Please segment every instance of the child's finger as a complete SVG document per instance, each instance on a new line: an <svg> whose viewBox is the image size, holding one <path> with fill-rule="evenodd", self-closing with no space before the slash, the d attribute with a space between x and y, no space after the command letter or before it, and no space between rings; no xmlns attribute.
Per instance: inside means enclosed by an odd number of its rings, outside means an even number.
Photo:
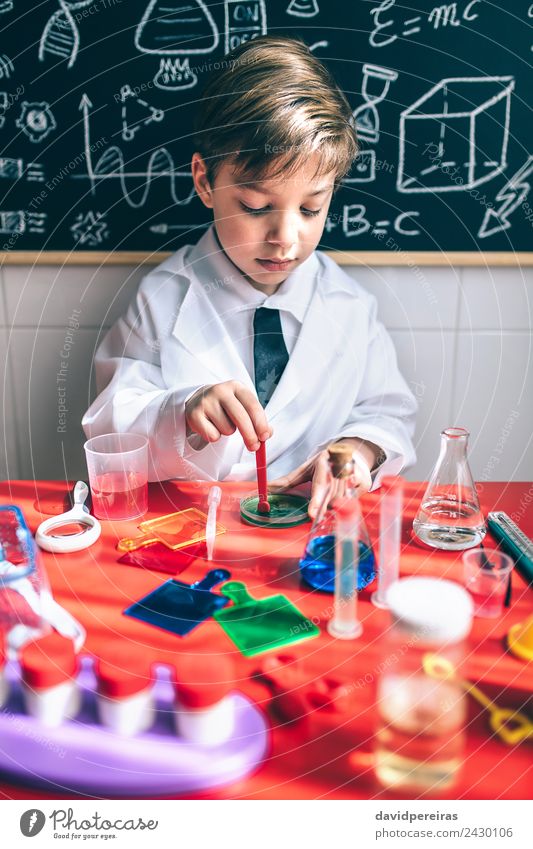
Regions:
<svg viewBox="0 0 533 849"><path fill-rule="evenodd" d="M327 484L314 484L313 485L311 498L308 507L308 513L311 518L314 519L325 496L327 489Z"/></svg>
<svg viewBox="0 0 533 849"><path fill-rule="evenodd" d="M209 417L214 426L219 430L222 435L228 436L234 433L236 429L236 425L227 413L222 405L223 404L217 404L213 411L209 413Z"/></svg>
<svg viewBox="0 0 533 849"><path fill-rule="evenodd" d="M264 410L257 398L250 390L243 386L237 386L234 391L235 395L247 412L252 422L256 435L260 441L265 441L271 436L273 431L269 424Z"/></svg>
<svg viewBox="0 0 533 849"><path fill-rule="evenodd" d="M307 462L288 474L288 475L269 482L267 487L273 492L281 492L286 489L296 485L310 480L312 475L312 466Z"/></svg>
<svg viewBox="0 0 533 849"><path fill-rule="evenodd" d="M210 421L204 413L199 418L197 424L195 420L192 426L193 430L201 436L205 440L208 442L215 442L219 440L221 436L220 432L213 422Z"/></svg>
<svg viewBox="0 0 533 849"><path fill-rule="evenodd" d="M311 497L308 508L309 516L314 519L322 501L325 496L329 481L329 469L325 454L321 453L316 460L312 482Z"/></svg>
<svg viewBox="0 0 533 849"><path fill-rule="evenodd" d="M223 399L220 403L225 413L234 424L241 434L246 445L249 451L256 451L259 447L259 439L254 427L253 423L247 411L240 401L233 395Z"/></svg>

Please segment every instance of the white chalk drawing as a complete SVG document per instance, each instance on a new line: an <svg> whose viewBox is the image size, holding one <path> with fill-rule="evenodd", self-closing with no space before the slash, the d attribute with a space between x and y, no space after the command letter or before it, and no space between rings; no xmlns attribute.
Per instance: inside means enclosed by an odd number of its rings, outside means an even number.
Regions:
<svg viewBox="0 0 533 849"><path fill-rule="evenodd" d="M110 146L94 163L90 137L90 111L93 104L84 92L79 107L83 114L85 161L93 195L99 182L118 181L124 197L130 207L137 208L143 206L147 199L152 181L157 179L168 178L171 196L177 205L184 205L189 203L195 194L191 171L177 169L169 151L164 147L153 150L150 155L146 167L130 170L126 167L124 153L118 145ZM139 200L135 200L132 196L133 191L139 188L139 184L144 187ZM180 198L177 191L178 183L184 192L184 197Z"/></svg>
<svg viewBox="0 0 533 849"><path fill-rule="evenodd" d="M478 11L473 10L480 4L482 0L469 0L462 11L458 2L440 4L434 7L424 15L419 15L398 20L397 17L402 15L405 8L396 8L396 0L384 0L371 9L370 13L373 18L374 27L369 36L369 42L373 47L380 48L385 47L395 42L399 38L406 39L422 31L423 27L441 30L447 27L458 27L464 22L470 23L479 17ZM398 16L394 13L398 11Z"/></svg>
<svg viewBox="0 0 533 849"><path fill-rule="evenodd" d="M11 180L17 180L25 177L28 182L43 182L45 179L43 166L39 163L35 162L30 162L25 165L23 158L0 157L0 178Z"/></svg>
<svg viewBox="0 0 533 849"><path fill-rule="evenodd" d="M224 31L225 35L224 50L226 54L243 43L256 37L267 33L267 17L265 0L224 0Z"/></svg>
<svg viewBox="0 0 533 849"><path fill-rule="evenodd" d="M511 225L509 218L516 208L523 204L529 193L531 187L527 179L533 172L533 155L530 154L525 162L506 183L496 196L498 204L495 208L487 208L482 224L478 231L478 238L485 238L508 229Z"/></svg>
<svg viewBox="0 0 533 849"><path fill-rule="evenodd" d="M150 226L149 231L158 235L166 235L173 230L194 230L210 226L210 222L203 224L169 224L165 222L160 222L160 223Z"/></svg>
<svg viewBox="0 0 533 849"><path fill-rule="evenodd" d="M44 233L47 217L46 213L41 213L29 212L25 210L18 210L14 211L0 211L0 234L17 234L21 235L25 233Z"/></svg>
<svg viewBox="0 0 533 849"><path fill-rule="evenodd" d="M14 7L13 0L3 0L3 2L0 2L0 14L3 14L12 11Z"/></svg>
<svg viewBox="0 0 533 849"><path fill-rule="evenodd" d="M352 114L353 121L360 139L373 143L379 142L380 128L379 112L377 108L378 104L384 101L388 93L391 83L398 78L398 72L379 66L366 63L363 67L362 95L364 102L357 107Z"/></svg>
<svg viewBox="0 0 533 849"><path fill-rule="evenodd" d="M60 8L54 12L48 20L42 34L39 45L38 57L40 61L44 61L48 56L58 57L69 61L66 66L70 69L75 62L78 54L80 43L80 35L75 16L77 11L91 5L95 0L77 0L77 2L70 2L66 0L57 0Z"/></svg>
<svg viewBox="0 0 533 849"><path fill-rule="evenodd" d="M0 79L9 79L14 72L14 66L12 61L10 57L6 54L0 54Z"/></svg>
<svg viewBox="0 0 533 849"><path fill-rule="evenodd" d="M492 77L460 77L443 79L401 113L399 132L399 164L396 190L405 193L419 193L465 191L491 180L507 167L507 153L509 134L511 95L514 88L514 79L510 76Z"/></svg>
<svg viewBox="0 0 533 849"><path fill-rule="evenodd" d="M367 150L360 150L353 166L348 176L343 179L342 183L348 185L358 183L370 182L376 179L376 152L371 149Z"/></svg>
<svg viewBox="0 0 533 849"><path fill-rule="evenodd" d="M317 0L291 0L288 8L286 9L286 13L298 17L313 17L320 12Z"/></svg>
<svg viewBox="0 0 533 849"><path fill-rule="evenodd" d="M163 120L164 116L164 111L152 106L146 101L140 98L131 88L127 83L120 90L120 94L122 125L122 139L125 141L131 141L139 130L153 122L159 122Z"/></svg>
<svg viewBox="0 0 533 849"><path fill-rule="evenodd" d="M19 117L15 123L33 143L40 143L56 128L57 124L49 104L45 101L41 102L31 102L23 101L21 105L21 112Z"/></svg>
<svg viewBox="0 0 533 849"><path fill-rule="evenodd" d="M148 5L135 31L134 44L140 52L165 57L177 56L185 58L179 59L161 58L159 69L153 79L154 85L160 89L170 91L187 89L196 85L198 78L194 70L190 67L189 56L210 53L217 48L220 38L218 28L208 8L202 0L190 0L186 2L179 0L151 0Z"/></svg>
<svg viewBox="0 0 533 849"><path fill-rule="evenodd" d="M0 91L0 129L4 127L5 121L5 114L9 107L8 93L4 91Z"/></svg>
<svg viewBox="0 0 533 849"><path fill-rule="evenodd" d="M321 41L313 43L312 45L309 45L309 50L312 52L316 51L315 50L329 47L329 42L326 40L321 40Z"/></svg>
<svg viewBox="0 0 533 849"><path fill-rule="evenodd" d="M70 226L70 230L74 239L79 246L83 245L93 247L100 245L108 238L109 232L107 223L105 219L105 214L90 211L86 213L79 213L76 217L74 223Z"/></svg>
<svg viewBox="0 0 533 849"><path fill-rule="evenodd" d="M390 232L391 228L399 235L411 237L420 235L420 230L416 227L408 226L408 222L419 217L420 213L416 210L411 210L400 213L392 220L380 220L373 223L366 217L367 213L366 205L361 204L344 204L341 214L335 213L327 217L325 229L328 233L341 224L344 236L348 238L360 236L369 231L372 236L384 235Z"/></svg>

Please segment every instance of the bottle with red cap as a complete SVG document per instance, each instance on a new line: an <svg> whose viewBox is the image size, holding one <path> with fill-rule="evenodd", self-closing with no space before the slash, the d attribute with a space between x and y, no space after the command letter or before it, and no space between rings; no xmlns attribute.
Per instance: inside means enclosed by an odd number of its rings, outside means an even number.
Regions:
<svg viewBox="0 0 533 849"><path fill-rule="evenodd" d="M0 631L0 707L3 705L7 698L8 692L8 684L4 673L6 661L6 647L3 632Z"/></svg>
<svg viewBox="0 0 533 849"><path fill-rule="evenodd" d="M228 740L233 732L235 721L234 700L229 696L234 687L234 668L231 659L226 655L206 656L196 653L192 655L180 655L176 664L175 699L175 714L177 733L187 741L198 745L213 746L222 744Z"/></svg>
<svg viewBox="0 0 533 849"><path fill-rule="evenodd" d="M23 695L27 713L36 718L46 727L57 727L66 719L72 718L78 711L80 703L79 691L75 680L78 670L78 659L75 653L73 642L57 633L53 632L25 645L21 650L19 656Z"/></svg>
<svg viewBox="0 0 533 849"><path fill-rule="evenodd" d="M114 647L113 653L108 657L99 659L96 665L98 714L102 724L117 733L126 736L133 736L147 729L153 723L153 678L149 661L133 648L121 649Z"/></svg>

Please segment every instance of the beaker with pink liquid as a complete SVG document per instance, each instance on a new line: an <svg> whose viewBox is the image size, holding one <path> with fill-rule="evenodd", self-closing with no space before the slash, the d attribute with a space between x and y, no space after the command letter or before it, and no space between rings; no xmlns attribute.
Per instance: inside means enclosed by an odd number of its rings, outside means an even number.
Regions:
<svg viewBox="0 0 533 849"><path fill-rule="evenodd" d="M118 520L128 520L140 517L146 513L148 508L148 439L144 436L132 433L111 433L90 438L84 445L91 489L93 514L99 519Z"/></svg>

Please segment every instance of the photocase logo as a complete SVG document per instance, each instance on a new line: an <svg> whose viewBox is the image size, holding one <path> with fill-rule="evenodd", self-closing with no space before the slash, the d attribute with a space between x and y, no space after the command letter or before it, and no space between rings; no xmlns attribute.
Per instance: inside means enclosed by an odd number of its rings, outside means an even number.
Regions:
<svg viewBox="0 0 533 849"><path fill-rule="evenodd" d="M40 833L44 826L46 821L45 813L37 809L30 809L23 813L20 819L20 829L23 835L27 837L32 837Z"/></svg>

